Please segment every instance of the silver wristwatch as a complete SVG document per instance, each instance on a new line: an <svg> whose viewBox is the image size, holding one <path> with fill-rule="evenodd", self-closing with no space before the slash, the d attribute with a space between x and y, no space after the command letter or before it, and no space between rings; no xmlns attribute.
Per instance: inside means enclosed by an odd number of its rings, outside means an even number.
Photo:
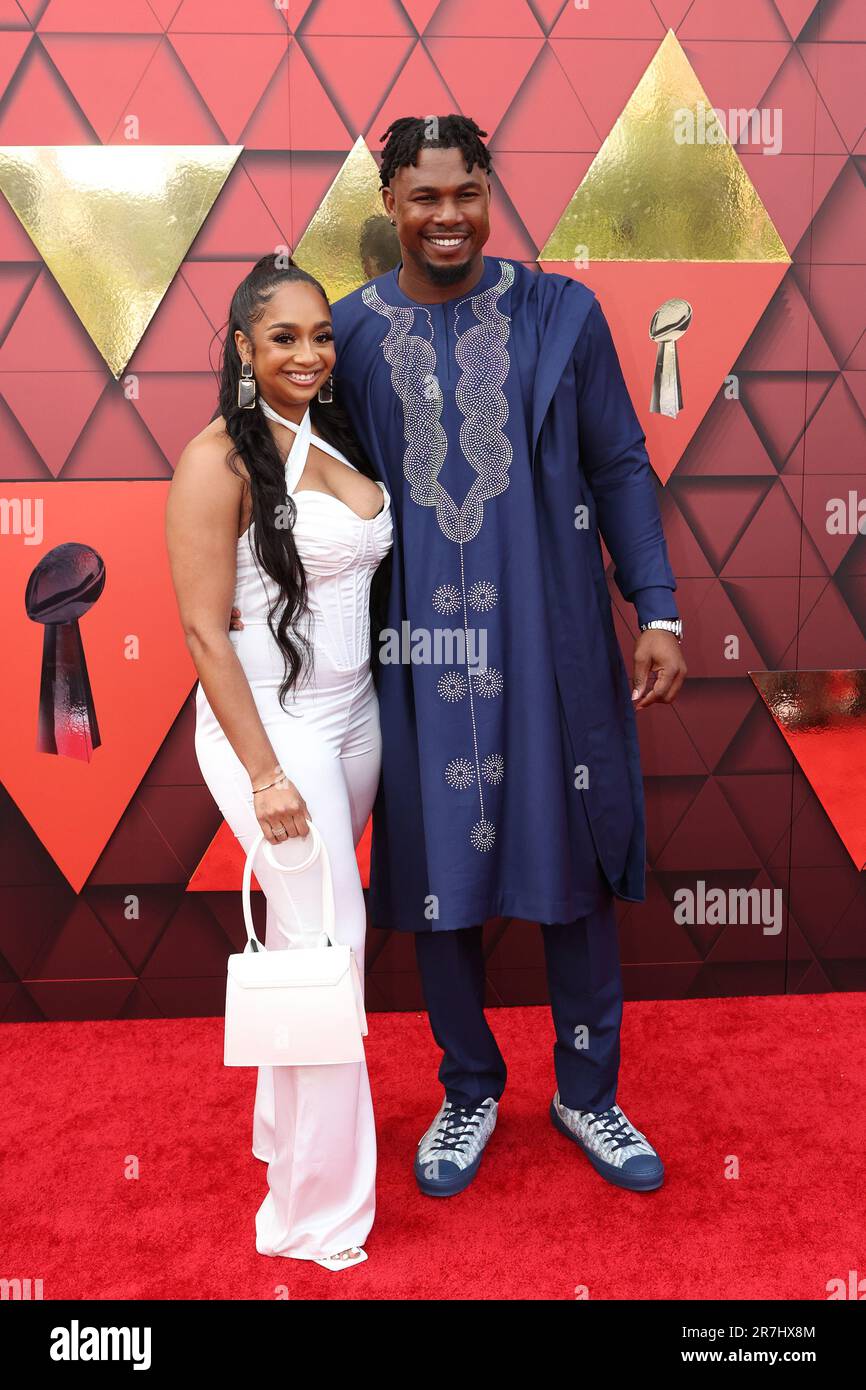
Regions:
<svg viewBox="0 0 866 1390"><path fill-rule="evenodd" d="M657 629L669 631L681 642L683 633L682 620L679 618L659 618L639 625L641 632L651 629Z"/></svg>

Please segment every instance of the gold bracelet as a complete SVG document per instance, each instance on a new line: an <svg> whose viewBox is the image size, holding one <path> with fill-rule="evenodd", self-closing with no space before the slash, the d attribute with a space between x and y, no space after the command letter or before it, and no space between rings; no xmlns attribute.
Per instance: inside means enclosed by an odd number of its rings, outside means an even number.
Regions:
<svg viewBox="0 0 866 1390"><path fill-rule="evenodd" d="M257 794L262 791L270 789L278 783L284 780L288 780L285 773L281 772L280 776L271 783L261 788L253 789L253 795Z"/></svg>

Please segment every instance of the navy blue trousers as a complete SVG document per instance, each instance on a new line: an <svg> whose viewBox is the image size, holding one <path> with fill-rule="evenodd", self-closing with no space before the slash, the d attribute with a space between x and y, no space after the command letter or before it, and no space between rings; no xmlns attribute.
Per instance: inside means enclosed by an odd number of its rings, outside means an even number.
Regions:
<svg viewBox="0 0 866 1390"><path fill-rule="evenodd" d="M616 1101L623 995L613 894L608 893L596 911L566 924L542 924L547 979L555 1036L552 1056L561 1101L571 1109L605 1110ZM500 1099L506 1083L507 1067L484 1014L485 976L481 925L449 931L415 933L416 955L434 1038L444 1053L438 1075L452 1104L473 1107L488 1097Z"/></svg>

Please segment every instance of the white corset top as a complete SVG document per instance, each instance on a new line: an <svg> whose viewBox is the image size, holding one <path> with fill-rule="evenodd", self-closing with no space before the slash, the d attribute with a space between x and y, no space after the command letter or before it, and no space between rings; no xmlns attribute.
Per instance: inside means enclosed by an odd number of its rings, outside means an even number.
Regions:
<svg viewBox="0 0 866 1390"><path fill-rule="evenodd" d="M393 544L390 496L381 482L384 501L381 511L371 519L361 518L345 503L330 494L309 489L295 490L305 467L312 439L309 408L299 425L280 416L261 399L263 413L295 431L296 436L286 461L286 487L297 508L293 536L306 577L309 620L304 632L312 646L314 663L325 663L339 671L355 671L370 660L369 591L374 572ZM252 548L253 522L238 540L234 606L238 608L245 628L230 637L243 639L245 629L267 628L268 608L281 593L275 581L260 567ZM263 663L262 643L256 640L257 657L247 675L271 683L283 679L282 652L269 632L270 657ZM314 445L354 469L341 452L317 435ZM251 644L241 641L237 647L243 665L245 649L252 656Z"/></svg>

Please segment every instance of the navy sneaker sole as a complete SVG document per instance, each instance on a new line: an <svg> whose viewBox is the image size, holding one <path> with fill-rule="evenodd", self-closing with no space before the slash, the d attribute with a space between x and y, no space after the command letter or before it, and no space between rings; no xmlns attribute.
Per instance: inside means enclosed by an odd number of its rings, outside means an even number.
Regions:
<svg viewBox="0 0 866 1390"><path fill-rule="evenodd" d="M620 1169L599 1159L587 1147L579 1137L572 1133L559 1116L552 1101L549 1112L554 1128L580 1147L595 1170L609 1183L626 1190L642 1192L655 1190L661 1186L664 1180L664 1167L658 1175L637 1176L630 1178Z"/></svg>
<svg viewBox="0 0 866 1390"><path fill-rule="evenodd" d="M425 1176L425 1169L432 1165L415 1163L414 1172L419 1189L425 1195L435 1197L446 1197L457 1195L469 1186L476 1174L481 1163L484 1151L482 1151L475 1160L462 1170L450 1163L446 1166L455 1168L455 1177L443 1179L433 1179ZM440 1159L432 1162L442 1162Z"/></svg>

